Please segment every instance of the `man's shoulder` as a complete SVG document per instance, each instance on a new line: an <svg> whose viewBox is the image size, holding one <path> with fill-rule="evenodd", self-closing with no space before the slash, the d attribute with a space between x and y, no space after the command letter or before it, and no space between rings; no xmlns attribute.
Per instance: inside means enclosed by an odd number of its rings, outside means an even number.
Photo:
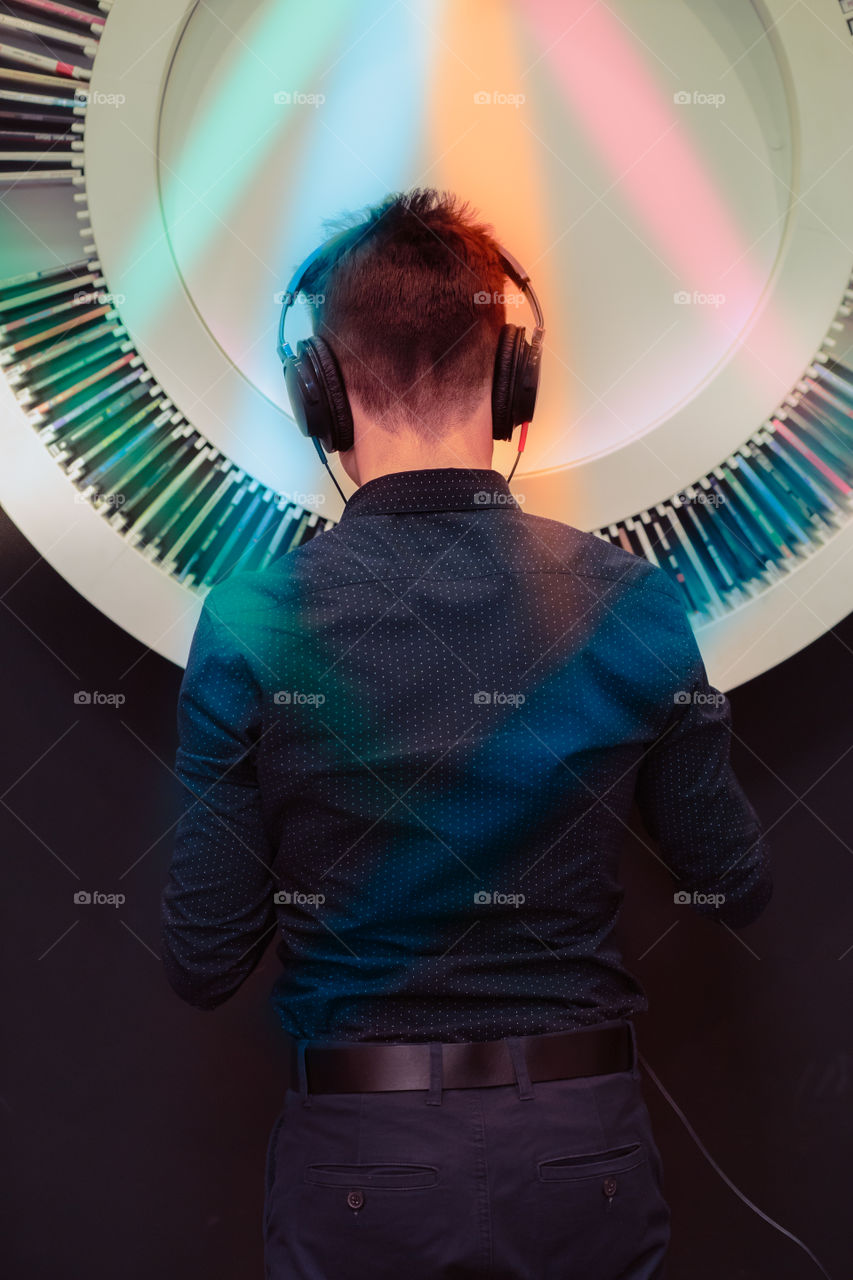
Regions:
<svg viewBox="0 0 853 1280"><path fill-rule="evenodd" d="M525 513L525 522L530 531L542 542L545 555L543 562L576 574L605 581L622 580L626 586L635 586L645 592L662 594L681 606L682 602L677 588L667 573L657 565L595 534L559 520Z"/></svg>
<svg viewBox="0 0 853 1280"><path fill-rule="evenodd" d="M300 584L313 582L319 566L326 558L327 545L321 545L329 535L328 531L283 554L262 569L237 570L210 588L205 597L204 606L208 613L227 625L239 620L243 629L250 619L260 620L265 613L275 609L279 614L288 601L298 602Z"/></svg>

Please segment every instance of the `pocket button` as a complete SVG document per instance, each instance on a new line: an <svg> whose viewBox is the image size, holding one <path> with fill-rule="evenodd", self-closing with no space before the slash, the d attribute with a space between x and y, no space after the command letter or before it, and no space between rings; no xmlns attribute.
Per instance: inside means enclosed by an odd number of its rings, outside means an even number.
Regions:
<svg viewBox="0 0 853 1280"><path fill-rule="evenodd" d="M614 1196L617 1188L617 1179L612 1176L607 1176L603 1182L603 1193L609 1199Z"/></svg>
<svg viewBox="0 0 853 1280"><path fill-rule="evenodd" d="M348 1192L346 1200L348 1206L356 1212L364 1205L364 1193L358 1189L353 1189Z"/></svg>

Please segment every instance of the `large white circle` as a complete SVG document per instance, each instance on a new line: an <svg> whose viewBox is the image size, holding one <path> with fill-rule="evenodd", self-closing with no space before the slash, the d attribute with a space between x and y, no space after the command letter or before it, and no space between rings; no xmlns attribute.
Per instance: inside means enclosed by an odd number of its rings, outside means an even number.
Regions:
<svg viewBox="0 0 853 1280"><path fill-rule="evenodd" d="M522 472L527 508L589 528L601 527L661 500L704 474L750 435L786 394L823 340L837 308L850 268L849 205L853 166L846 125L853 112L850 48L817 12L824 0L789 6L779 0L716 7L621 0L621 7L576 5L577 13L612 14L608 50L623 74L632 67L651 103L661 106L669 93L663 140L695 137L697 147L743 156L737 184L699 164L688 171L709 190L721 245L730 245L731 210L749 208L751 191L763 190L761 244L750 244L746 225L736 237L754 264L730 334L724 306L666 301L659 281L650 323L628 288L621 318L611 315L614 287L600 315L590 297L590 323L599 336L589 375L573 361L558 279L535 247L540 219L564 226L545 198L532 202L530 173L483 163L494 193L479 191L471 173L470 196L535 275L550 318L543 394ZM328 512L337 500L315 457L282 410L274 350L275 294L292 265L316 243L320 214L334 213L333 174L315 166L315 145L327 106L290 102L302 123L286 146L268 92L317 95L374 25L393 33L395 20L383 6L335 7L321 24L292 4L259 3L246 20L233 0L228 26L219 7L189 5L180 15L171 0L152 0L144 9L120 1L110 14L92 82L103 96L124 91L127 105L120 111L95 103L87 123L86 172L94 232L110 288L126 296L121 315L160 383L202 432L250 473L279 490L322 493ZM393 92L378 98L370 58L354 64L350 98L374 102L374 134L408 144L412 130L405 109L418 101L424 78L410 71L401 108ZM659 17L655 33L672 60L669 23L718 22L699 40L694 86L657 64L632 32L651 8ZM588 400L602 393L606 367L612 370L610 397L632 389L638 411L627 419L625 401L584 416L560 390L561 361L572 365L574 384L589 382ZM502 56L513 49L518 79L547 80L543 38L521 40L505 4ZM630 110L608 124L587 120L588 146L606 152L621 185L644 173L642 156L619 167L618 125L630 129ZM243 228L241 253L209 253L208 239L226 210L216 204L227 189L241 207L228 210L228 221ZM403 177L403 163L377 173L361 159L362 179L347 190L347 207ZM438 34L425 24L419 41L395 46L399 63L432 66ZM689 274L672 279L693 298L721 291L696 261ZM220 34L204 71L191 58L195 23ZM641 183L634 198L675 235L679 224ZM413 166L428 181L436 176L435 157L424 142ZM692 262L701 247L686 226L676 260ZM291 166L259 164L259 156L296 147ZM472 68L492 93L497 54ZM645 372L659 347L669 354L667 377ZM291 14L302 16L289 44L272 38ZM204 270L194 268L191 223L202 212L197 251ZM606 441L605 418L625 434L620 447ZM511 466L513 445L496 449L496 466ZM583 84L573 111L577 117L594 88ZM557 7L537 3L518 12L553 15ZM701 100L716 91L727 94L724 107ZM678 335L692 332L697 339L686 355ZM522 109L499 103L492 108L522 119ZM334 14L352 14L352 27L333 25ZM250 273L240 267L254 256L266 265ZM192 113L189 133L180 122L179 106ZM566 142L560 158L573 167L577 160ZM552 145L540 124L535 146ZM465 145L449 133L448 155ZM558 461L577 444L579 461ZM673 101L677 92L692 95L689 105ZM117 155L122 155L122 182L115 181ZM733 130L724 111L734 103ZM569 271L580 270L569 248ZM629 331L631 360L622 356Z"/></svg>
<svg viewBox="0 0 853 1280"><path fill-rule="evenodd" d="M737 345L682 404L618 446L550 471L533 447L522 482L528 508L590 529L616 521L662 499L710 470L749 437L792 388L818 348L827 349L853 261L850 211L853 206L853 154L846 134L853 111L852 41L836 0L756 0L750 4L712 6L722 24L714 36L726 50L736 79L751 73L743 23L761 18L755 43L773 66L763 82L767 88L782 78L793 166L786 208L779 211L783 237L761 297ZM86 194L76 194L85 254L99 257L111 293L122 296L121 317L156 382L196 428L251 474L283 493L321 491L326 515L340 508L313 455L275 399L257 386L242 359L239 368L182 278L162 216L161 113L183 27L195 7L175 0L115 0L95 62L85 139ZM33 544L90 601L150 647L180 662L185 658L200 598L165 572L84 501L44 448L7 386L0 386L0 414L6 463L0 474L0 501ZM740 605L696 630L713 683L727 690L782 660L835 624L850 608L849 552L853 549L853 524L849 522L771 586L755 587ZM524 256L529 210L513 171L505 215L517 220L501 233L542 284L535 253ZM352 11L356 35L386 10L366 4ZM521 48L535 72L533 56L517 32L504 28L508 48ZM629 5L605 7L630 37ZM214 83L233 64L233 52L209 72ZM513 449L501 445L495 465L509 467ZM314 242L305 228L306 244L286 249L295 259ZM544 3L525 6L525 12L564 10ZM684 5L709 14L703 0L684 0ZM68 260L66 248L51 245L54 260ZM721 109L693 99L684 108ZM763 108L753 86L751 101L759 115Z"/></svg>
<svg viewBox="0 0 853 1280"><path fill-rule="evenodd" d="M736 351L768 285L786 232L794 157L781 68L750 5L737 10L737 63L714 6L691 7L679 0L582 7L567 39L547 48L548 29L521 6L497 5L519 25L519 51L511 59L496 36L459 22L444 42L433 38L424 6L391 8L352 40L346 14L311 30L301 7L272 0L246 7L242 0L207 0L184 27L165 85L158 148L163 225L184 288L216 344L259 392L288 411L271 333L277 314L275 295L319 238L322 218L374 202L388 192L425 184L456 188L479 209L530 272L545 309L548 334L544 390L523 471L574 464L612 451L670 414ZM504 74L518 77L503 95L491 86ZM524 305L510 310L512 320L531 323ZM514 232L519 204L525 224Z"/></svg>

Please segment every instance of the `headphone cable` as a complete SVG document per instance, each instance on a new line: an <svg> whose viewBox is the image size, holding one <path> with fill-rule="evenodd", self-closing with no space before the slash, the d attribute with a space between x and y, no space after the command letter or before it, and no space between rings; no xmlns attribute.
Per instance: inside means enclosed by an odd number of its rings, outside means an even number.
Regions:
<svg viewBox="0 0 853 1280"><path fill-rule="evenodd" d="M311 437L319 457L346 507L347 501L329 465L325 452L319 438ZM526 443L527 434L530 423L526 422L521 425L521 430L516 457L510 472L506 479L508 485L511 481Z"/></svg>
<svg viewBox="0 0 853 1280"><path fill-rule="evenodd" d="M530 423L529 421L521 424L521 429L516 457L510 472L506 479L507 485L511 482L520 458L526 444L527 434Z"/></svg>
<svg viewBox="0 0 853 1280"><path fill-rule="evenodd" d="M311 437L317 452L323 465L327 471L342 500L345 508L347 505L347 500L328 463L326 455L320 440L316 437Z"/></svg>
<svg viewBox="0 0 853 1280"><path fill-rule="evenodd" d="M684 1114L658 1078L643 1055L638 1053L638 1059L647 1073L680 1120L696 1145L712 1168L737 1197L764 1221L800 1247L814 1263L826 1280L831 1280L829 1274L806 1244L783 1226L772 1219L742 1193L715 1161L701 1141Z"/></svg>

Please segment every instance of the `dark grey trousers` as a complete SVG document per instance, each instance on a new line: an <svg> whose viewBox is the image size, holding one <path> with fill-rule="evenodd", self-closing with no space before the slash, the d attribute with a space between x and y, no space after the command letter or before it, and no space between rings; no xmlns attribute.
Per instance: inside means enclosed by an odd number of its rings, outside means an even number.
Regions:
<svg viewBox="0 0 853 1280"><path fill-rule="evenodd" d="M487 1277L502 1280L660 1280L669 1239L669 1209L664 1198L661 1163L641 1090L638 1066L621 1073L529 1085L522 1062L516 1086L389 1093L305 1095L290 1089L268 1141L264 1235L267 1280L443 1280Z"/></svg>

